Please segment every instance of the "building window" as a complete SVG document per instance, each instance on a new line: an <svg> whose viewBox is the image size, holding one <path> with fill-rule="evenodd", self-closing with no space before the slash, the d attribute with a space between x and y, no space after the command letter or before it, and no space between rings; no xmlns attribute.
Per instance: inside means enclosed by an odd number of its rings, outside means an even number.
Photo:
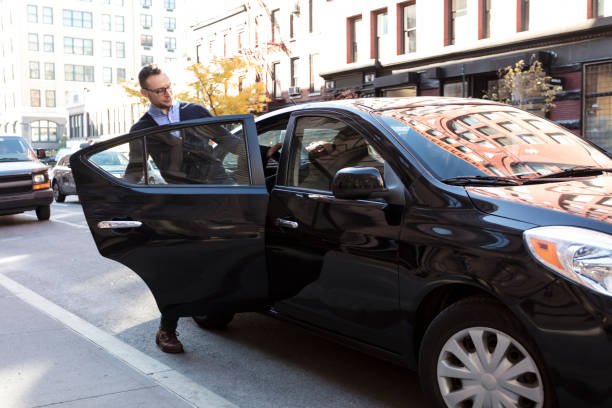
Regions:
<svg viewBox="0 0 612 408"><path fill-rule="evenodd" d="M58 125L54 122L46 120L41 120L30 123L31 134L31 138L32 142L56 142L58 139Z"/></svg>
<svg viewBox="0 0 612 408"><path fill-rule="evenodd" d="M174 31L176 28L176 19L173 17L165 17L164 20L164 28L168 31Z"/></svg>
<svg viewBox="0 0 612 408"><path fill-rule="evenodd" d="M108 14L102 14L101 17L101 22L102 30L107 31L111 31L111 16Z"/></svg>
<svg viewBox="0 0 612 408"><path fill-rule="evenodd" d="M299 82L299 58L291 58L290 63L290 87L294 87L298 86Z"/></svg>
<svg viewBox="0 0 612 408"><path fill-rule="evenodd" d="M490 38L491 34L491 4L492 0L478 0L479 16L479 28L478 37L479 39Z"/></svg>
<svg viewBox="0 0 612 408"><path fill-rule="evenodd" d="M30 23L38 23L38 9L36 5L28 5L27 8L27 21Z"/></svg>
<svg viewBox="0 0 612 408"><path fill-rule="evenodd" d="M593 0L593 12L594 16L599 17L605 17L612 16L612 0Z"/></svg>
<svg viewBox="0 0 612 408"><path fill-rule="evenodd" d="M29 33L28 36L28 50L31 51L39 51L39 49L38 34L34 33Z"/></svg>
<svg viewBox="0 0 612 408"><path fill-rule="evenodd" d="M164 39L165 45L165 49L170 52L174 52L176 49L176 38L172 37L165 37L165 41Z"/></svg>
<svg viewBox="0 0 612 408"><path fill-rule="evenodd" d="M372 12L371 17L371 59L380 59L383 55L380 54L385 50L384 45L387 41L388 29L388 14L386 9L383 9Z"/></svg>
<svg viewBox="0 0 612 408"><path fill-rule="evenodd" d="M398 5L398 30L400 33L398 55L416 52L416 6L415 2L410 2L408 3L402 3Z"/></svg>
<svg viewBox="0 0 612 408"><path fill-rule="evenodd" d="M37 61L30 61L29 64L29 78L32 79L40 79L40 63Z"/></svg>
<svg viewBox="0 0 612 408"><path fill-rule="evenodd" d="M125 29L124 18L123 16L115 16L115 31L118 32L124 32Z"/></svg>
<svg viewBox="0 0 612 408"><path fill-rule="evenodd" d="M64 37L64 52L67 54L86 55L93 56L93 39L85 39L68 37Z"/></svg>
<svg viewBox="0 0 612 408"><path fill-rule="evenodd" d="M313 0L308 0L308 19L309 32L312 33L313 31Z"/></svg>
<svg viewBox="0 0 612 408"><path fill-rule="evenodd" d="M142 55L141 58L141 65L145 65L152 64L154 59L153 60L153 56L147 55Z"/></svg>
<svg viewBox="0 0 612 408"><path fill-rule="evenodd" d="M319 54L311 54L309 58L309 83L310 81L309 92L312 94L320 94L322 85L322 78L318 75L319 59L320 61Z"/></svg>
<svg viewBox="0 0 612 408"><path fill-rule="evenodd" d="M586 138L609 152L612 152L612 127L610 118L612 118L612 60L602 63L588 64L584 66L584 79L585 83L584 90L584 134Z"/></svg>
<svg viewBox="0 0 612 408"><path fill-rule="evenodd" d="M450 1L450 7L448 10L447 19L448 23L447 26L446 45L452 45L457 44L458 40L464 39L467 32L469 32L469 25L467 9L467 0L446 0L446 6Z"/></svg>
<svg viewBox="0 0 612 408"><path fill-rule="evenodd" d="M145 49L153 46L153 36L151 35L147 35L143 34L142 36L141 34L141 41L140 39L141 46L145 47Z"/></svg>
<svg viewBox="0 0 612 408"><path fill-rule="evenodd" d="M152 15L146 14L141 14L141 19L140 17L141 23L141 25L143 29L150 29L152 26Z"/></svg>
<svg viewBox="0 0 612 408"><path fill-rule="evenodd" d="M110 67L103 67L103 83L107 84L111 84L112 82L112 68Z"/></svg>
<svg viewBox="0 0 612 408"><path fill-rule="evenodd" d="M30 99L31 107L40 107L41 105L41 97L40 90L35 89L31 89L33 90L30 90Z"/></svg>
<svg viewBox="0 0 612 408"><path fill-rule="evenodd" d="M272 71L271 71L273 87L273 95L275 99L280 99L282 95L281 85L279 77L279 73L280 63L275 61L272 65Z"/></svg>
<svg viewBox="0 0 612 408"><path fill-rule="evenodd" d="M271 38L273 43L278 42L280 42L280 34L279 17L280 11L281 10L277 9L271 12Z"/></svg>
<svg viewBox="0 0 612 408"><path fill-rule="evenodd" d="M44 35L43 38L43 51L48 52L54 52L54 39L53 35Z"/></svg>
<svg viewBox="0 0 612 408"><path fill-rule="evenodd" d="M56 95L55 90L46 90L45 93L45 106L48 107L56 107Z"/></svg>
<svg viewBox="0 0 612 408"><path fill-rule="evenodd" d="M53 63L46 62L44 63L45 75L45 79L48 80L54 80L55 78L55 64Z"/></svg>
<svg viewBox="0 0 612 408"><path fill-rule="evenodd" d="M125 43L123 42L116 42L115 46L116 56L118 58L125 58Z"/></svg>
<svg viewBox="0 0 612 408"><path fill-rule="evenodd" d="M117 83L124 82L126 79L126 72L125 68L117 68L116 73L116 77Z"/></svg>
<svg viewBox="0 0 612 408"><path fill-rule="evenodd" d="M175 0L164 0L164 6L167 12L168 11L172 11L174 10L176 5L175 4Z"/></svg>
<svg viewBox="0 0 612 408"><path fill-rule="evenodd" d="M102 43L102 56L105 57L112 57L112 42L110 41L103 40Z"/></svg>
<svg viewBox="0 0 612 408"><path fill-rule="evenodd" d="M42 10L42 22L45 24L53 24L53 9L50 7L43 7Z"/></svg>
<svg viewBox="0 0 612 408"><path fill-rule="evenodd" d="M152 4L152 0L141 0L141 6L144 8L150 8Z"/></svg>
<svg viewBox="0 0 612 408"><path fill-rule="evenodd" d="M359 61L359 34L361 31L362 24L362 20L361 16L355 16L347 19L347 36L348 42L347 63L351 63Z"/></svg>
<svg viewBox="0 0 612 408"><path fill-rule="evenodd" d="M295 22L295 18L296 18L294 13L290 13L289 28L289 38L293 39L295 35L295 28L294 26Z"/></svg>
<svg viewBox="0 0 612 408"><path fill-rule="evenodd" d="M530 0L517 0L517 32L525 31L529 30L530 20Z"/></svg>
<svg viewBox="0 0 612 408"><path fill-rule="evenodd" d="M63 25L68 27L87 28L93 28L92 19L92 13L83 11L64 9L63 12Z"/></svg>
<svg viewBox="0 0 612 408"><path fill-rule="evenodd" d="M94 82L94 67L92 66L75 65L71 64L65 64L64 68L65 74L65 80L68 81L93 82Z"/></svg>

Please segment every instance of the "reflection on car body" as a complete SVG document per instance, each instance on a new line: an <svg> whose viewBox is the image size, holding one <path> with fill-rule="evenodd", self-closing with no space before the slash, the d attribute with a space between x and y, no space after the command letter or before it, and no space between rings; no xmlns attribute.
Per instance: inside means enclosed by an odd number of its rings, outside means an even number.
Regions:
<svg viewBox="0 0 612 408"><path fill-rule="evenodd" d="M228 325L234 313L257 310L292 320L342 341L418 369L423 388L435 406L468 407L499 400L512 407L612 406L609 382L612 353L609 322L612 317L612 189L611 160L604 151L548 121L506 105L474 99L434 98L376 98L298 105L267 114L254 121L249 115L207 118L124 135L78 152L70 158L83 208L100 253L131 268L148 284L161 311L192 317L204 328ZM205 135L208 127L233 126L240 123L240 149L218 155L219 136L210 136L216 160L201 157L197 168L221 164L226 173L242 172L228 184L187 175L184 161L175 167L180 176L167 184L149 186L141 168L134 179L119 178L95 164L96 155L113 150L128 151L130 160L145 162L147 141L162 132L195 131ZM261 140L277 141L282 134L283 150L279 161L263 169L258 149ZM176 154L183 158L192 148L175 139ZM578 167L591 169L588 173L567 171Z"/></svg>

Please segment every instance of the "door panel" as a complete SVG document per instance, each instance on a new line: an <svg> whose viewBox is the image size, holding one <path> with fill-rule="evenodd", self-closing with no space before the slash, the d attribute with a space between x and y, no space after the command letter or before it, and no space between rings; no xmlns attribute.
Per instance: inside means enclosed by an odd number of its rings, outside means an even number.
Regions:
<svg viewBox="0 0 612 408"><path fill-rule="evenodd" d="M398 212L394 205L387 206L379 200L337 200L329 190L333 176L338 169L350 166L375 167L385 174L384 160L362 134L346 121L329 113L296 116L288 131L293 134L289 146L285 146L283 153L288 166L271 194L267 234L269 270L274 299L287 299L274 304L280 313L391 351L397 350L399 323L398 251L399 221L390 214Z"/></svg>
<svg viewBox="0 0 612 408"><path fill-rule="evenodd" d="M254 310L267 302L268 288L264 248L264 228L268 198L254 124L251 117L243 115L204 119L142 131L93 146L74 154L71 161L78 192L91 232L101 254L130 268L142 278L151 290L161 311L184 316L211 313L217 310ZM120 151L129 159L122 173L117 167L104 169L99 158L109 151ZM102 221L135 221L139 222L105 225ZM226 160L228 154L235 155L235 160ZM151 177L152 168L159 173Z"/></svg>

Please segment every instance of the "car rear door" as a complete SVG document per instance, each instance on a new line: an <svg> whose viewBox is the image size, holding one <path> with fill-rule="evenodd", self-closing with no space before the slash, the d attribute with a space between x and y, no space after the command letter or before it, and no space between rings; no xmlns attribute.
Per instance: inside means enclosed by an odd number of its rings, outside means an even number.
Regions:
<svg viewBox="0 0 612 408"><path fill-rule="evenodd" d="M101 254L130 268L141 277L151 290L161 311L186 316L197 315L229 310L234 311L255 310L267 302L268 288L264 250L264 230L268 198L253 119L249 114L205 119L158 127L122 136L91 146L72 155L71 162L78 193L91 233ZM111 150L120 152L130 159L124 172L110 172L95 164L96 155ZM151 183L150 166L145 164L153 160L162 179Z"/></svg>

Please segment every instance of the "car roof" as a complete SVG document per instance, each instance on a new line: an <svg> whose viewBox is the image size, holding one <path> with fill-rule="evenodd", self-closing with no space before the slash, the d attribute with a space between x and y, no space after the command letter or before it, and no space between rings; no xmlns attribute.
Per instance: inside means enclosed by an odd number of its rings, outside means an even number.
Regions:
<svg viewBox="0 0 612 408"><path fill-rule="evenodd" d="M415 97L389 97L365 98L338 100L318 102L308 102L279 109L258 117L259 120L299 110L324 109L341 109L358 112L370 111L383 111L393 109L406 109L429 106L472 105L487 105L498 106L502 104L493 101L475 98L465 98L434 96L419 96Z"/></svg>

